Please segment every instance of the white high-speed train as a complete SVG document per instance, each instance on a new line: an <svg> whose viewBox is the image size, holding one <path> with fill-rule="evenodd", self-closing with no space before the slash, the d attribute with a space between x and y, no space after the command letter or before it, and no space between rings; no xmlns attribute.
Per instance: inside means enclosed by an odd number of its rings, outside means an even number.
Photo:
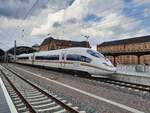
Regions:
<svg viewBox="0 0 150 113"><path fill-rule="evenodd" d="M98 52L88 48L74 47L75 48L70 48L64 49L47 51L31 53L29 54L22 54L17 56L16 62L19 63L34 65L43 66L60 69L70 70L77 71L86 72L90 74L91 75L103 75L115 73L116 69L108 59L104 57L101 53Z"/></svg>

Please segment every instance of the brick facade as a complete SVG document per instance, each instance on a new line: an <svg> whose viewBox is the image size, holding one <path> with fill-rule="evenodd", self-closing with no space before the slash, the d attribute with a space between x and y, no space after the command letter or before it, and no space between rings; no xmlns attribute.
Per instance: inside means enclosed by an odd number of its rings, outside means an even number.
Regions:
<svg viewBox="0 0 150 113"><path fill-rule="evenodd" d="M51 50L62 49L72 47L86 47L90 48L90 46L89 42L84 41L80 42L67 40L58 40L51 37L47 38L42 42L42 43L40 47L40 51L46 51Z"/></svg>
<svg viewBox="0 0 150 113"><path fill-rule="evenodd" d="M140 37L129 39L115 41L109 42L105 42L97 46L97 50L102 53L107 53L124 52L134 52L134 51L138 52L142 51L146 51L150 50L150 36L143 36L145 37ZM116 57L116 62L119 64L138 64L138 61L137 56L130 55L126 55L124 56L120 56ZM150 55L145 55L140 57L140 64L150 64ZM113 58L112 56L108 56L108 57L113 63Z"/></svg>

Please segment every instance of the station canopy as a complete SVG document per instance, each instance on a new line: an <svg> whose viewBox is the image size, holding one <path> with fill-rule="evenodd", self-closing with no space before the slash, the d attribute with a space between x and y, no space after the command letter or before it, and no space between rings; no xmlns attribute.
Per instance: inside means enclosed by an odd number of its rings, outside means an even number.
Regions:
<svg viewBox="0 0 150 113"><path fill-rule="evenodd" d="M0 51L0 56L3 56L5 53L1 48Z"/></svg>
<svg viewBox="0 0 150 113"><path fill-rule="evenodd" d="M24 46L18 46L20 47L16 47L16 55L19 55L24 53L25 54L36 52L36 50L30 47ZM14 55L14 48L12 48L8 50L7 53Z"/></svg>

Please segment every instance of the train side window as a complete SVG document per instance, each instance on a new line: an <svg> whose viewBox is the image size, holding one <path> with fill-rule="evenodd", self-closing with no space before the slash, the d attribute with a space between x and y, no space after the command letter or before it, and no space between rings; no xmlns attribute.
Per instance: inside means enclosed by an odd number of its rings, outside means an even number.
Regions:
<svg viewBox="0 0 150 113"><path fill-rule="evenodd" d="M80 61L80 56L78 55L72 54L68 54L67 56L67 60L78 61Z"/></svg>
<svg viewBox="0 0 150 113"><path fill-rule="evenodd" d="M52 55L48 56L36 56L35 59L38 60L59 60L59 55Z"/></svg>
<svg viewBox="0 0 150 113"><path fill-rule="evenodd" d="M23 60L27 60L29 58L27 57L20 57L17 59Z"/></svg>
<svg viewBox="0 0 150 113"><path fill-rule="evenodd" d="M59 55L51 55L51 57L50 55L48 59L51 60L59 60Z"/></svg>
<svg viewBox="0 0 150 113"><path fill-rule="evenodd" d="M67 60L76 61L78 61L90 63L92 60L89 58L85 56L78 55L74 54L68 54L67 56Z"/></svg>
<svg viewBox="0 0 150 113"><path fill-rule="evenodd" d="M81 56L81 61L84 62L90 63L91 61L91 59L87 57L83 56Z"/></svg>
<svg viewBox="0 0 150 113"><path fill-rule="evenodd" d="M37 60L41 60L43 58L40 56L36 56L35 59Z"/></svg>

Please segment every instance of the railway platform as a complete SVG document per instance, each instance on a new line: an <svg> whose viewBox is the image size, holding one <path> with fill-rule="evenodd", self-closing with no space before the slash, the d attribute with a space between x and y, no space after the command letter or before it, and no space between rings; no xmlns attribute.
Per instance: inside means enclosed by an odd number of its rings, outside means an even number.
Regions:
<svg viewBox="0 0 150 113"><path fill-rule="evenodd" d="M139 72L135 70L135 66L131 66L131 65L129 66L121 66L119 67L118 65L117 70L117 74L112 75L111 78L112 79L121 81L133 83L137 84L146 85L150 86L150 74L149 69L150 67L147 66L146 68L144 67L146 69L142 69L147 71Z"/></svg>
<svg viewBox="0 0 150 113"><path fill-rule="evenodd" d="M4 85L4 84L1 78L0 79L0 113L17 113L14 106L13 105L10 99L10 96L9 96L5 86Z"/></svg>

